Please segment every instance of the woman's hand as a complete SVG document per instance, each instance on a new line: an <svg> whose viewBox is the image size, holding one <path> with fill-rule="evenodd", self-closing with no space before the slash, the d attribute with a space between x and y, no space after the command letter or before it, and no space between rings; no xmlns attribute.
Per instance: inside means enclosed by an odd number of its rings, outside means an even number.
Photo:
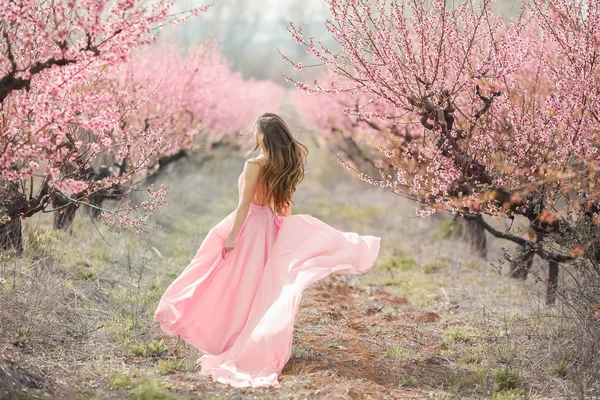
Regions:
<svg viewBox="0 0 600 400"><path fill-rule="evenodd" d="M226 254L227 254L233 250L236 244L235 239L228 237L225 241L223 246L222 255L224 258Z"/></svg>

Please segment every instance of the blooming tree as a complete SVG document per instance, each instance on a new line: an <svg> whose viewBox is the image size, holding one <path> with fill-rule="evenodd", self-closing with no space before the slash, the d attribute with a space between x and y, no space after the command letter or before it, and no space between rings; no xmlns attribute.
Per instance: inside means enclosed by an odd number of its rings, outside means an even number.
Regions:
<svg viewBox="0 0 600 400"><path fill-rule="evenodd" d="M249 124L262 112L279 109L283 96L283 88L271 82L266 81L244 80L241 74L233 72L226 61L211 42L182 51L181 47L172 40L153 47L140 49L121 72L120 84L128 87L127 93L132 102L140 98L149 98L135 114L130 114L126 120L128 124L143 126L151 121L159 122L169 136L169 146L159 156L171 156L194 147L199 147L205 150L215 141L225 138L233 139L236 133ZM159 59L165 61L157 63Z"/></svg>
<svg viewBox="0 0 600 400"><path fill-rule="evenodd" d="M250 123L259 113L278 108L283 96L283 89L273 83L244 80L240 74L232 72L229 66L216 50L214 44L210 42L182 51L182 46L171 40L163 40L160 45L140 48L132 55L127 63L118 69L118 75L106 82L110 91L119 96L121 104L139 104L135 111L123 116L120 126L122 130L145 132L159 127L161 134L160 141L155 141L156 150L149 154L141 154L134 148L127 154L115 153L97 158L98 170L108 176L122 175L132 169L128 164L132 158L144 157L146 168L134 166L135 182L148 177L154 178L161 169L170 163L186 156L189 149L204 151L209 159L209 151L217 141L235 141L235 134ZM79 192L74 198L89 198L88 209L94 215L101 215L101 203L107 199L121 198L123 194L122 185L113 185L110 190L103 189L92 192L87 191ZM78 204L62 195L62 207L54 214L60 223L54 226L70 229ZM114 165L114 173L106 173L106 165ZM90 179L99 180L97 174ZM154 181L148 178L144 184ZM158 64L155 60L164 60Z"/></svg>
<svg viewBox="0 0 600 400"><path fill-rule="evenodd" d="M296 108L304 119L306 124L320 133L327 143L337 151L341 151L344 155L347 162L351 163L352 168L373 168L374 150L386 145L388 141L386 135L395 126L384 121L363 119L353 113L359 111L369 100L367 93L360 96L354 95L347 91L340 91L329 94L317 93L313 94L302 91L293 91L292 100ZM335 84L335 76L328 76L323 79L328 85ZM375 103L370 106L380 105Z"/></svg>
<svg viewBox="0 0 600 400"><path fill-rule="evenodd" d="M106 82L113 73L113 68L125 62L133 49L153 42L159 29L167 22L182 22L190 16L202 13L207 7L202 7L174 16L168 16L172 1L158 1L151 5L135 0L108 2L100 0L81 0L50 2L1 0L0 43L0 105L1 109L0 132L0 219L0 247L15 245L20 252L20 220L41 211L47 211L54 195L66 196L71 202L86 203L86 197L72 198L72 194L93 192L129 182L136 172L145 168L152 155L162 150L165 145L161 126L145 127L141 129L123 129L122 121L141 106L144 101L124 102L121 91L107 91ZM134 218L129 214L137 208L128 206L106 215L107 222L132 227L143 233L142 226L150 213L164 203L164 189L149 188L150 199L140 216ZM90 180L90 175L98 175L91 163L104 154L115 154L120 158L129 160L126 173Z"/></svg>
<svg viewBox="0 0 600 400"><path fill-rule="evenodd" d="M600 97L600 71L598 67L600 4L573 0L547 1L537 0L525 5L523 14L509 24L492 13L490 1L483 1L480 7L472 7L469 1L452 8L445 0L407 2L327 0L333 19L327 22L327 29L343 49L337 53L311 38L305 38L300 27L290 26L292 36L331 69L343 87L333 87L317 81L311 86L296 81L297 88L331 95L341 91L369 96L369 100L351 114L367 121L375 119L397 126L408 123L420 131L420 139L398 143L390 141L382 147L383 167L377 177L359 172L361 179L415 199L424 205L419 215L428 215L441 208L450 210L476 222L494 235L521 244L529 255L537 254L553 264L553 271L557 271L557 263L585 255L596 258L598 205L597 165L598 101ZM531 220L531 235L525 238L496 230L482 218L483 214L513 218L519 214ZM585 223L589 234L574 234ZM373 103L383 104L373 111Z"/></svg>

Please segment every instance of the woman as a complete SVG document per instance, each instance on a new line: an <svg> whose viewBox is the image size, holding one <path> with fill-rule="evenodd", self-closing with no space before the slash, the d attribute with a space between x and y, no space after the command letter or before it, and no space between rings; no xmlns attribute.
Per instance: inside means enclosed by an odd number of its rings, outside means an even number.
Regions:
<svg viewBox="0 0 600 400"><path fill-rule="evenodd" d="M364 272L371 268L379 252L380 239L372 236L360 236L355 233L343 233L308 215L291 215L293 193L305 174L306 147L294 139L286 123L277 115L268 113L260 116L253 127L256 144L251 153L261 148L259 157L247 160L238 181L239 201L237 209L209 232L191 263L166 291L160 301L154 318L168 335L180 337L206 354L200 359L203 373L218 381L239 387L279 386L277 378L291 354L293 323L302 292L308 285L333 273L354 274Z"/></svg>

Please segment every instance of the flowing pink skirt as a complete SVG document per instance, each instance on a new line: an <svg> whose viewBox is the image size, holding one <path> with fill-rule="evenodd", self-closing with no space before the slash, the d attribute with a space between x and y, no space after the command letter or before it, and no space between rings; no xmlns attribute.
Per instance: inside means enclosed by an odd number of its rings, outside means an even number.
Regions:
<svg viewBox="0 0 600 400"><path fill-rule="evenodd" d="M223 243L233 223L232 213L210 231L190 264L165 292L160 301L155 317L165 332L173 337L179 335L188 343L206 353L201 359L203 373L218 381L239 387L279 386L277 377L290 357L294 320L303 290L309 285L333 273L344 274L363 273L372 267L379 251L380 238L341 232L308 215L295 215L282 218L275 215L269 207L251 205L249 214L232 251L223 258L221 254Z"/></svg>

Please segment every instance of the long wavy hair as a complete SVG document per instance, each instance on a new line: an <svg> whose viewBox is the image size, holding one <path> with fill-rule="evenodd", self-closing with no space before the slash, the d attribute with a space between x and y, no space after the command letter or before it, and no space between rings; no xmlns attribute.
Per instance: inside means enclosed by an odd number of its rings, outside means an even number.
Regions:
<svg viewBox="0 0 600 400"><path fill-rule="evenodd" d="M261 168L259 177L264 187L265 200L273 202L274 211L280 215L284 215L286 210L293 204L292 195L295 191L297 186L305 177L305 166L308 149L293 137L290 129L283 119L274 113L266 113L258 117L251 129L255 134L256 142L254 148L247 153L249 155L262 147L265 160Z"/></svg>

